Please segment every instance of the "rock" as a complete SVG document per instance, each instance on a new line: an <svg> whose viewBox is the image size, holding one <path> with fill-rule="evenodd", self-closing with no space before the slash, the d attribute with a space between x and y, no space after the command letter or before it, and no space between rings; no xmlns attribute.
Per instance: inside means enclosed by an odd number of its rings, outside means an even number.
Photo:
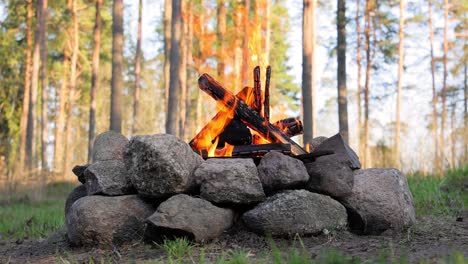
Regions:
<svg viewBox="0 0 468 264"><path fill-rule="evenodd" d="M351 169L360 169L361 165L359 159L357 155L349 146L344 140L340 134L337 134L329 138L321 143L318 147L313 150L315 151L325 151L330 150L334 152L335 159L339 159L347 162Z"/></svg>
<svg viewBox="0 0 468 264"><path fill-rule="evenodd" d="M85 165L76 165L72 170L72 172L78 177L79 183L80 181L83 185L85 182L84 171L88 168L89 164Z"/></svg>
<svg viewBox="0 0 468 264"><path fill-rule="evenodd" d="M309 147L310 147L309 152L313 152L316 148L326 140L329 138L322 136L321 136L313 138L309 143L308 141Z"/></svg>
<svg viewBox="0 0 468 264"><path fill-rule="evenodd" d="M114 131L106 131L106 132L99 134L96 138L94 142L93 153L93 162L111 160L123 160L123 152L128 141L126 137L121 134Z"/></svg>
<svg viewBox="0 0 468 264"><path fill-rule="evenodd" d="M309 179L309 176L303 162L297 159L290 157L278 152L269 152L262 158L258 167L257 166L258 172L264 191L268 193L279 190L297 188L305 185Z"/></svg>
<svg viewBox="0 0 468 264"><path fill-rule="evenodd" d="M110 195L112 196L130 194L134 193L134 189L127 171L124 162L120 160L109 160L105 161L99 161L90 165L84 173L85 177L85 184L88 195L101 194Z"/></svg>
<svg viewBox="0 0 468 264"><path fill-rule="evenodd" d="M87 193L86 188L84 185L80 185L80 186L75 187L72 191L68 196L65 203L65 215L67 215L71 206L72 206L74 202L83 197L87 196Z"/></svg>
<svg viewBox="0 0 468 264"><path fill-rule="evenodd" d="M160 204L156 212L149 217L147 221L147 228L144 236L157 242L166 237L174 237L183 236L201 242L209 241L218 237L227 229L232 226L234 214L232 210L216 207L209 202L199 198L195 198L184 194L180 194L172 197Z"/></svg>
<svg viewBox="0 0 468 264"><path fill-rule="evenodd" d="M73 204L65 218L68 235L71 244L78 246L94 246L109 247L114 245L118 245L142 239L144 232L144 220L154 212L154 208L149 204L146 203L135 195L111 197L105 196L87 196L80 199Z"/></svg>
<svg viewBox="0 0 468 264"><path fill-rule="evenodd" d="M131 180L139 194L150 197L158 198L189 191L194 185L194 181L192 177L194 171L204 160L192 150L190 146L173 135L165 134L154 135L136 136L131 139L125 152L125 164L131 176Z"/></svg>
<svg viewBox="0 0 468 264"><path fill-rule="evenodd" d="M259 234L269 234L275 236L292 236L296 234L302 235L317 234L321 232L325 229L329 230L340 229L346 226L347 220L346 209L338 202L327 196L317 194L304 190L289 190L270 197L265 201L246 213L242 216L242 220L249 229Z"/></svg>
<svg viewBox="0 0 468 264"><path fill-rule="evenodd" d="M402 173L396 169L368 169L355 171L353 191L351 195L343 199L342 202L348 210L351 229L358 233L369 234L379 234L388 229L399 231L415 223L415 211L413 205L413 199L407 183L406 177Z"/></svg>
<svg viewBox="0 0 468 264"><path fill-rule="evenodd" d="M354 176L353 171L349 166L347 162L337 158L335 154L331 155L323 156L317 158L316 161L309 163L305 163L305 166L310 177L306 189L311 191L328 195L337 198L341 198L351 194L354 182L353 178Z"/></svg>
<svg viewBox="0 0 468 264"><path fill-rule="evenodd" d="M214 203L227 204L250 204L262 201L266 198L258 174L257 169L252 159L247 159L235 158L229 159L215 158L207 160L199 166L195 172L195 177L201 184L200 193L201 197Z"/></svg>

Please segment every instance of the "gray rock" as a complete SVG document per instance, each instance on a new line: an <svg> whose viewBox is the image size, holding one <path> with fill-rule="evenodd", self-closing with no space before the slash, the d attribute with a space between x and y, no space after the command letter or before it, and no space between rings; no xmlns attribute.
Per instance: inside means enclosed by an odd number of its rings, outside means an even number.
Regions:
<svg viewBox="0 0 468 264"><path fill-rule="evenodd" d="M278 152L269 152L262 158L258 167L257 166L258 172L264 191L268 193L279 190L287 189L291 189L304 186L309 179L309 176L303 162L297 159L290 157Z"/></svg>
<svg viewBox="0 0 468 264"><path fill-rule="evenodd" d="M92 246L109 247L114 245L118 245L142 239L144 232L144 220L154 212L154 208L150 205L146 203L135 195L111 197L105 196L87 196L80 199L73 204L65 218L69 241L73 245L79 246L83 245L88 246Z"/></svg>
<svg viewBox="0 0 468 264"><path fill-rule="evenodd" d="M329 138L323 136L319 136L314 138L309 142L308 143L310 147L309 152L313 152L316 148L326 140Z"/></svg>
<svg viewBox="0 0 468 264"><path fill-rule="evenodd" d="M199 198L195 198L184 194L180 194L172 197L160 204L156 212L149 217L147 221L147 228L144 236L157 242L166 237L172 237L183 236L201 242L209 241L218 237L227 229L232 226L234 214L232 210L216 207L209 202Z"/></svg>
<svg viewBox="0 0 468 264"><path fill-rule="evenodd" d="M309 163L304 163L310 178L306 188L311 191L328 195L337 198L341 198L351 194L354 182L353 178L354 178L353 170L349 166L347 162L337 158L335 154L331 155L323 156L317 158L316 161Z"/></svg>
<svg viewBox="0 0 468 264"><path fill-rule="evenodd" d="M85 182L84 171L88 168L89 164L85 165L76 165L72 170L72 171L77 177L80 183L81 182L83 185Z"/></svg>
<svg viewBox="0 0 468 264"><path fill-rule="evenodd" d="M258 205L253 209L243 214L242 219L246 226L253 231L260 234L269 234L275 236L292 236L296 234L303 235L316 234L321 232L325 229L329 230L336 229L340 229L346 226L347 220L346 209L338 202L327 196L317 194L304 190L289 190L270 197L264 202Z"/></svg>
<svg viewBox="0 0 468 264"><path fill-rule="evenodd" d="M74 202L83 197L87 196L87 193L86 188L84 185L80 185L76 187L72 190L72 191L68 196L65 203L65 215L67 215L71 206L72 206Z"/></svg>
<svg viewBox="0 0 468 264"><path fill-rule="evenodd" d="M123 160L123 152L125 147L128 142L127 138L121 134L114 131L106 131L106 132L99 134L96 138L94 142L93 151L93 162L109 160Z"/></svg>
<svg viewBox="0 0 468 264"><path fill-rule="evenodd" d="M134 189L131 182L130 177L126 169L124 162L120 160L109 160L105 161L99 161L90 165L84 173L85 179L85 184L88 195L101 194L110 195L112 196L130 194L134 193Z"/></svg>
<svg viewBox="0 0 468 264"><path fill-rule="evenodd" d="M137 136L132 138L125 152L125 164L131 176L131 180L134 186L141 195L158 198L168 196L174 194L186 192L194 186L193 171L204 161L198 154L194 153L190 146L173 135L165 134Z"/></svg>
<svg viewBox="0 0 468 264"><path fill-rule="evenodd" d="M415 223L415 213L412 196L408 186L406 178L401 172L396 169L367 169L355 171L353 191L351 195L343 199L342 202L347 208L350 215L350 225L351 229L359 233L370 234L379 234L388 229L399 231Z"/></svg>
<svg viewBox="0 0 468 264"><path fill-rule="evenodd" d="M340 134L337 134L333 136L322 142L319 146L314 149L314 152L325 151L333 151L335 154L335 158L348 163L349 167L353 169L360 169L361 165L359 159L357 155L349 146L344 140Z"/></svg>
<svg viewBox="0 0 468 264"><path fill-rule="evenodd" d="M252 159L242 159L238 158L228 159L217 158L207 160L200 165L195 172L195 178L201 182L200 194L202 198L215 203L238 204L250 204L262 201L266 198L258 175L257 169Z"/></svg>

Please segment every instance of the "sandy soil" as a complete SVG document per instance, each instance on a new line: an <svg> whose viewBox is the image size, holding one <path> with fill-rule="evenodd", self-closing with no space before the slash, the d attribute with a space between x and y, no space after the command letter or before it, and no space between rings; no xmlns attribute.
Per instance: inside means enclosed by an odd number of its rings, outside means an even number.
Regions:
<svg viewBox="0 0 468 264"><path fill-rule="evenodd" d="M426 260L433 262L456 251L461 252L468 258L468 216L457 218L448 218L426 217L420 218L415 226L403 234L397 234L385 233L379 236L359 236L345 231L298 239L274 239L276 246L285 252L293 248L302 248L314 258L319 256L326 249L336 249L349 256L354 256L364 260L374 260L384 255L389 259L403 256L412 262ZM65 232L61 231L44 240L8 241L0 241L0 263L61 263L65 260L78 263L87 262L91 259L98 262L111 260L118 263L134 262L139 260L160 259L165 256L164 251L156 246L140 243L109 249L83 248L71 248L67 242ZM204 248L206 258L215 259L221 256L223 251L236 250L249 251L252 258L261 257L268 253L271 249L271 243L267 239L244 230L242 227L236 227L225 234L219 239L208 244L198 246L194 248L191 259L196 263L202 247Z"/></svg>

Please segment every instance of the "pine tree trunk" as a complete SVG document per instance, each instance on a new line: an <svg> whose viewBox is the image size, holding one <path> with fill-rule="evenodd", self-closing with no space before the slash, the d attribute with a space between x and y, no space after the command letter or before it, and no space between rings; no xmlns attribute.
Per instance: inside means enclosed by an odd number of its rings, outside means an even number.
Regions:
<svg viewBox="0 0 468 264"><path fill-rule="evenodd" d="M444 150L446 146L445 135L445 130L447 115L447 108L446 104L447 88L448 66L447 64L448 44L448 13L449 5L448 0L444 0L444 26L443 49L443 80L442 95L441 93L442 99L442 106L441 129L441 154L442 154L440 158L445 159L445 152Z"/></svg>
<svg viewBox="0 0 468 264"><path fill-rule="evenodd" d="M67 40L63 49L62 75L60 89L59 92L59 110L57 116L56 121L54 149L54 171L63 175L64 169L64 165L63 161L65 156L64 149L66 149L67 142L63 140L65 132L68 128L65 126L66 110L66 99L68 87L68 71L69 67L68 42Z"/></svg>
<svg viewBox="0 0 468 264"><path fill-rule="evenodd" d="M47 108L48 104L47 99L47 46L47 19L48 13L47 9L48 5L48 0L43 0L40 22L40 39L41 45L40 49L41 71L41 104L42 108L41 115L41 164L42 170L48 171L47 160L47 148L48 134L47 123L48 119L47 114Z"/></svg>
<svg viewBox="0 0 468 264"><path fill-rule="evenodd" d="M451 147L451 169L453 169L457 167L456 160L456 143L457 139L456 132L456 103L455 101L452 105L451 112L451 131L450 135Z"/></svg>
<svg viewBox="0 0 468 264"><path fill-rule="evenodd" d="M24 170L26 153L26 141L27 133L28 117L30 100L31 76L31 65L32 61L31 54L33 46L32 27L33 7L32 0L28 0L27 3L26 31L26 41L27 45L25 67L24 92L22 106L22 111L20 123L20 136L19 157L19 161L17 165L16 173L19 173L19 171Z"/></svg>
<svg viewBox="0 0 468 264"><path fill-rule="evenodd" d="M197 96L196 115L196 132L200 131L203 125L202 101L202 97L199 89L196 89ZM200 39L203 39L205 35L205 19L204 12L200 13L199 17ZM235 67L235 77L238 77L234 80L235 86L239 81L240 76L239 73L239 67ZM237 45L238 37L238 30L237 26L240 20L235 17L236 29L236 43ZM200 52L203 57L204 45L204 41L200 41ZM204 10L204 0L201 0L200 3L201 10ZM204 71L203 63L199 69L199 74ZM237 50L240 50L240 43L238 46L236 45L236 56L237 56ZM236 16L238 15L236 11Z"/></svg>
<svg viewBox="0 0 468 264"><path fill-rule="evenodd" d="M370 13L372 9L370 1L373 0L366 0L365 27L365 41L366 63L366 71L364 93L364 163L364 168L370 167L370 157L369 136L369 89L370 83L371 61L371 55L370 38L371 22Z"/></svg>
<svg viewBox="0 0 468 264"><path fill-rule="evenodd" d="M241 87L242 79L241 81L242 55L242 22L243 10L240 4L236 7L236 8L234 16L235 34L235 43L234 66L234 90L240 89Z"/></svg>
<svg viewBox="0 0 468 264"><path fill-rule="evenodd" d="M122 127L122 108L123 74L123 7L123 0L114 0L113 5L113 12L112 35L113 39L112 46L112 69L111 92L110 126L110 130L121 133Z"/></svg>
<svg viewBox="0 0 468 264"><path fill-rule="evenodd" d="M172 5L171 0L164 0L164 18L163 22L164 32L164 72L165 100L166 110L168 109L169 95L170 68L170 58L171 36L171 23L172 9Z"/></svg>
<svg viewBox="0 0 468 264"><path fill-rule="evenodd" d="M338 91L338 103L339 125L339 131L345 141L345 142L349 142L348 120L347 103L346 71L346 31L345 0L338 0L337 7L338 5L337 18L337 61L338 69L337 67Z"/></svg>
<svg viewBox="0 0 468 264"><path fill-rule="evenodd" d="M186 139L185 131L186 123L186 115L187 107L186 109L187 93L187 42L186 37L188 32L187 17L185 13L184 13L181 20L182 26L182 30L180 47L181 57L181 62L179 70L180 90L180 96L179 107L180 111L179 120L179 132L178 134L180 139ZM187 5L189 5L188 0L182 0L181 6L182 6L181 10L187 10Z"/></svg>
<svg viewBox="0 0 468 264"><path fill-rule="evenodd" d="M95 138L96 126L96 97L97 91L99 87L99 77L100 55L101 31L101 12L102 0L96 0L95 11L95 22L93 36L93 42L92 65L92 74L90 96L89 126L88 137L88 163L92 163L93 147Z"/></svg>
<svg viewBox="0 0 468 264"><path fill-rule="evenodd" d="M71 3L72 25L72 30L73 34L72 41L72 47L70 77L70 87L68 103L68 113L66 123L66 147L64 151L65 158L64 163L65 174L69 176L71 169L71 157L74 152L72 146L73 139L72 126L74 117L73 112L75 103L75 99L77 91L76 83L77 79L77 66L79 47L79 28L78 21L77 4L77 0L72 0Z"/></svg>
<svg viewBox="0 0 468 264"><path fill-rule="evenodd" d="M193 64L192 55L194 30L193 27L193 8L192 10L193 2L189 0L189 4L187 10L188 21L187 23L188 27L187 38L187 52L186 50L187 56L187 79L190 80L190 76L191 70L188 68L193 68ZM200 89L194 86L193 87L187 82L187 88L189 93L186 99L186 122L188 129L186 127L186 131L189 131L190 135L194 135L196 131L194 131L194 121L192 117L191 119L193 109L191 103L192 105L191 97L189 95L194 93Z"/></svg>
<svg viewBox="0 0 468 264"><path fill-rule="evenodd" d="M464 143L464 164L468 163L468 63L466 59L465 58L464 65L464 137L463 135ZM467 44L467 40L465 37L465 47Z"/></svg>
<svg viewBox="0 0 468 264"><path fill-rule="evenodd" d="M305 144L309 143L313 138L315 134L315 81L314 71L315 35L315 18L316 0L303 0L303 60L302 83L302 93L303 115L304 133L303 140Z"/></svg>
<svg viewBox="0 0 468 264"><path fill-rule="evenodd" d="M40 43L41 39L40 30L40 20L43 3L43 0L37 0L36 5L36 24L34 38L34 45L32 67L31 81L30 100L28 119L27 143L28 165L29 169L34 169L37 165L37 102L39 81L40 59Z"/></svg>
<svg viewBox="0 0 468 264"><path fill-rule="evenodd" d="M361 41L360 12L360 0L356 0L356 12L355 21L356 25L357 43L356 53L357 67L357 106L358 126L357 130L358 142L358 149L359 157L364 157L363 151L363 147L362 143L363 139L362 134L363 127L362 122L362 105L361 100L362 96L361 85Z"/></svg>
<svg viewBox="0 0 468 264"><path fill-rule="evenodd" d="M398 51L399 55L398 64L398 73L397 94L396 117L395 131L394 160L397 168L401 168L400 159L400 141L401 119L400 121L401 103L402 84L404 61L404 16L405 0L400 0L400 6L399 29L399 40Z"/></svg>
<svg viewBox="0 0 468 264"><path fill-rule="evenodd" d="M226 10L225 1L221 0L217 0L217 39L218 43L217 58L217 68L218 78L222 83L226 83L226 79L224 71L225 71L225 61L224 61L226 57L225 48L226 21Z"/></svg>
<svg viewBox="0 0 468 264"><path fill-rule="evenodd" d="M142 11L143 5L142 0L139 0L138 26L137 35L137 42L135 60L135 87L134 96L133 113L131 135L134 135L139 128L139 121L138 117L139 105L140 92L141 60L141 46L142 24Z"/></svg>
<svg viewBox="0 0 468 264"><path fill-rule="evenodd" d="M169 100L166 124L166 133L174 135L177 135L178 108L180 85L179 73L181 65L181 49L180 51L182 29L181 12L181 0L172 0L171 42L170 63L170 67Z"/></svg>
<svg viewBox="0 0 468 264"><path fill-rule="evenodd" d="M435 80L435 68L434 45L434 33L432 23L432 0L428 0L428 23L430 39L430 46L431 68L432 92L432 123L433 137L435 148L435 152L433 164L434 164L434 168L436 172L440 172L440 158L439 160L440 154L439 138L438 129L438 114L437 110L438 98Z"/></svg>
<svg viewBox="0 0 468 264"><path fill-rule="evenodd" d="M242 86L247 85L248 85L249 79L248 81L249 71L249 62L250 58L249 49L249 32L254 29L249 28L249 18L250 4L250 0L244 0L244 6L242 18L243 18L242 23L243 32L244 32L242 55L242 69L241 74ZM236 87L237 90L240 87Z"/></svg>

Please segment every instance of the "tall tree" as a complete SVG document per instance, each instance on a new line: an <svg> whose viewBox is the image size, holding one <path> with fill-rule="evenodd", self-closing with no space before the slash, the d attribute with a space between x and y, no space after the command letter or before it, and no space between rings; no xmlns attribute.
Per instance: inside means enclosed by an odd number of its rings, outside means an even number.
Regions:
<svg viewBox="0 0 468 264"><path fill-rule="evenodd" d="M400 118L401 106L401 100L402 86L404 63L404 28L405 24L404 18L405 0L400 0L400 4L399 27L399 38L398 51L399 55L398 64L398 73L397 94L396 117L395 131L394 150L394 160L396 163L397 167L400 167L400 138L401 122Z"/></svg>
<svg viewBox="0 0 468 264"><path fill-rule="evenodd" d="M165 100L166 110L168 109L169 95L169 91L170 69L170 58L171 36L171 23L172 9L172 5L171 0L164 0L164 18L163 22L164 32L164 82Z"/></svg>
<svg viewBox="0 0 468 264"><path fill-rule="evenodd" d="M34 38L34 45L32 67L31 82L30 99L30 103L28 117L27 145L28 163L28 167L31 169L37 167L37 143L36 138L37 134L37 107L38 87L39 81L40 59L41 30L41 13L43 9L44 1L42 0L37 0L36 5L36 22Z"/></svg>
<svg viewBox="0 0 468 264"><path fill-rule="evenodd" d="M221 0L217 0L217 38L218 42L217 51L217 73L220 80L224 83L226 83L226 79L224 71L225 71L225 45L226 23L226 10L225 1Z"/></svg>
<svg viewBox="0 0 468 264"><path fill-rule="evenodd" d="M64 151L65 155L64 166L64 173L68 174L70 172L71 164L71 159L73 151L71 150L73 140L72 127L73 121L75 102L77 91L77 69L79 50L79 24L78 15L77 0L72 0L69 4L69 8L71 12L72 16L72 37L71 54L70 75L69 88L68 109L68 113L66 121L66 143Z"/></svg>
<svg viewBox="0 0 468 264"><path fill-rule="evenodd" d="M48 170L47 161L47 144L48 138L47 119L48 121L47 108L48 104L47 99L47 35L47 19L48 13L47 9L48 5L48 0L41 0L43 1L40 20L40 45L41 75L41 114L41 166L43 170Z"/></svg>
<svg viewBox="0 0 468 264"><path fill-rule="evenodd" d="M444 150L446 146L445 137L445 130L447 115L447 107L446 102L447 92L448 64L447 56L448 54L448 18L449 4L448 0L444 0L444 25L443 48L443 82L441 98L442 102L442 106L441 129L441 148L442 158L445 158Z"/></svg>
<svg viewBox="0 0 468 264"><path fill-rule="evenodd" d="M31 65L32 61L31 54L33 46L32 26L33 8L33 0L28 0L27 3L26 31L26 41L27 45L26 54L25 66L24 83L24 93L22 107L22 111L20 125L20 136L19 157L19 161L18 166L21 167L25 166L26 146L27 127L28 121L28 116L30 100L31 74ZM17 172L20 171L18 167Z"/></svg>
<svg viewBox="0 0 468 264"><path fill-rule="evenodd" d="M172 0L171 40L170 63L170 72L169 101L167 114L166 127L166 133L176 135L177 133L178 111L177 107L179 102L179 98L180 84L179 74L181 63L181 50L180 50L182 30L181 11L181 0Z"/></svg>
<svg viewBox="0 0 468 264"><path fill-rule="evenodd" d="M64 157L66 157L65 151L67 143L67 137L64 141L64 135L66 135L67 127L65 126L66 122L66 108L68 84L69 58L69 52L68 50L69 42L68 39L65 43L63 50L61 82L59 93L59 107L55 122L54 151L54 171L60 173L64 173Z"/></svg>
<svg viewBox="0 0 468 264"><path fill-rule="evenodd" d="M110 130L112 130L120 133L122 125L122 102L123 80L123 8L124 10L123 0L114 0L113 5L113 11L112 15L113 19L112 28L112 69L111 92L110 126Z"/></svg>
<svg viewBox="0 0 468 264"><path fill-rule="evenodd" d="M347 100L346 75L346 31L345 0L337 0L337 56L337 62L338 96L338 103L339 125L339 131L342 136L346 142L349 142Z"/></svg>
<svg viewBox="0 0 468 264"><path fill-rule="evenodd" d="M139 106L140 90L141 68L141 59L142 55L141 46L142 24L142 11L143 5L142 0L139 0L138 22L137 37L137 42L135 60L135 88L134 93L133 116L133 120L131 132L132 135L137 131L139 122L138 116Z"/></svg>
<svg viewBox="0 0 468 264"><path fill-rule="evenodd" d="M371 55L371 23L372 25L371 16L371 12L373 9L374 0L366 0L365 11L365 28L364 32L365 36L365 42L366 64L365 86L364 89L364 153L364 167L370 167L370 158L369 135L369 96L370 78L372 58Z"/></svg>
<svg viewBox="0 0 468 264"><path fill-rule="evenodd" d="M95 138L96 122L96 94L98 89L99 83L99 77L100 55L101 33L101 12L102 0L96 0L95 7L95 23L93 33L93 40L92 63L92 76L91 80L90 101L89 121L88 142L88 163L92 163L93 147Z"/></svg>
<svg viewBox="0 0 468 264"><path fill-rule="evenodd" d="M316 0L303 0L303 34L302 38L303 44L303 58L302 81L302 98L303 112L304 134L303 139L304 143L310 142L313 138L315 134L315 76L314 72L315 44L316 37L315 28L315 13L317 2Z"/></svg>
<svg viewBox="0 0 468 264"><path fill-rule="evenodd" d="M429 33L430 47L431 69L432 93L432 123L433 137L435 148L434 158L434 162L433 162L436 172L440 172L440 162L439 158L440 150L439 142L438 125L438 114L437 109L438 97L435 80L435 68L434 45L434 32L432 22L432 0L428 0L428 21Z"/></svg>
<svg viewBox="0 0 468 264"><path fill-rule="evenodd" d="M179 69L180 91L179 112L180 112L178 128L178 134L180 138L185 139L186 129L186 123L187 101L187 95L188 91L187 82L187 42L188 24L187 20L188 16L186 12L184 11L181 22L182 22L182 28L180 48L181 56L181 61ZM187 0L182 0L181 6L181 10L188 10L187 6L192 4Z"/></svg>
<svg viewBox="0 0 468 264"><path fill-rule="evenodd" d="M357 42L356 53L357 75L357 91L356 95L357 99L357 110L358 124L357 128L358 144L358 148L359 156L363 158L362 133L363 128L362 123L362 106L361 99L362 101L361 78L361 71L362 67L361 62L361 44L362 40L361 35L360 9L360 4L361 6L360 0L356 0L356 11L355 20L356 28Z"/></svg>

